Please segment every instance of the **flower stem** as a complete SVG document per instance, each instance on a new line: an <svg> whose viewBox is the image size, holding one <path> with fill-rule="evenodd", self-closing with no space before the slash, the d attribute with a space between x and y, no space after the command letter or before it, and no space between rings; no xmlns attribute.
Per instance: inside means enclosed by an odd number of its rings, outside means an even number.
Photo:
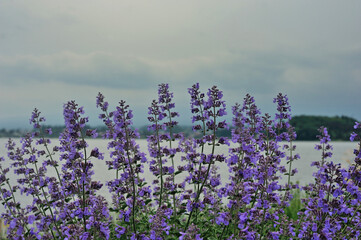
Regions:
<svg viewBox="0 0 361 240"><path fill-rule="evenodd" d="M204 179L200 188L197 193L196 198L194 202L197 203L200 197L200 195L207 180L209 175L210 169L212 165L213 161L213 156L215 151L216 131L216 111L214 106L213 109L213 121L214 119L213 125L214 123L213 129L213 133L212 148L211 157L208 166L205 178ZM189 215L186 226L185 225L184 232L188 228L192 215L194 211L194 209L193 207Z"/></svg>

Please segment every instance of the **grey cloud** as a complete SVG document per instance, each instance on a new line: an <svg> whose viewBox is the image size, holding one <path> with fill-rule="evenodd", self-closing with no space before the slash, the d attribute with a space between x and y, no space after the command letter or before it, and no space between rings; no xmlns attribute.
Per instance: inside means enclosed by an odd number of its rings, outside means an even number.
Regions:
<svg viewBox="0 0 361 240"><path fill-rule="evenodd" d="M209 82L217 81L222 83L223 87L231 90L238 86L259 93L264 93L280 89L290 90L302 86L306 88L313 86L328 88L334 86L345 86L334 90L353 91L352 86L357 87L361 85L359 72L361 68L361 50L357 50L350 52L345 52L341 54L330 54L326 56L301 56L290 53L286 55L275 52L266 53L262 54L258 53L246 53L243 58L241 54L237 54L228 61L220 62L208 69L203 68L196 75L209 77ZM286 74L293 70L297 70L294 76ZM298 79L293 79L293 77L298 77Z"/></svg>
<svg viewBox="0 0 361 240"><path fill-rule="evenodd" d="M250 93L260 100L260 104L266 107L267 111L273 108L272 103L272 99L278 92L282 92L288 95L293 106L296 114L347 115L361 119L361 112L354 107L361 103L359 96L361 87L361 50L355 49L352 51L346 51L342 53L330 53L324 56L314 55L281 54L277 52L261 53L250 53L236 54L226 59L220 60L207 66L202 66L187 76L188 81L190 84L192 79L200 82L207 87L216 84L226 93L225 97L233 104L236 101L240 101L245 93Z"/></svg>
<svg viewBox="0 0 361 240"><path fill-rule="evenodd" d="M32 107L24 105L23 101L37 105L43 102L42 98L53 97L44 108L49 108L48 112L52 114L54 106L61 106L61 102L74 98L81 99L86 106L94 106L94 99L89 100L89 90L94 97L98 91L108 92L115 103L119 98L130 99L130 103L137 106L137 124L145 124L147 105L148 100L156 97L157 84L161 82L167 82L174 93L177 108L181 114L181 122L188 124L190 118L188 88L198 81L203 91L215 84L223 91L228 107L229 115L231 105L242 100L246 93L253 95L262 112L274 112L273 98L279 91L288 94L292 108L294 114L346 115L361 119L361 113L357 107L360 103L359 92L361 88L361 64L358 64L361 58L361 49L348 52L318 56L290 54L282 54L278 52L247 52L221 53L213 55L163 61L158 59L137 58L130 56L119 56L103 53L96 53L84 55L69 53L41 56L0 57L0 80L1 86L7 85L4 89L20 95L13 94L11 106L2 108L7 114L10 107L16 114L22 106L24 112ZM54 91L51 87L58 86L63 87L52 96L50 92L44 97L40 91L26 95L27 89L22 89L22 84L28 86L34 83L34 88L41 87L41 83L46 83L47 91ZM4 115L0 121L11 122ZM17 103L19 108L15 107Z"/></svg>
<svg viewBox="0 0 361 240"><path fill-rule="evenodd" d="M0 81L4 84L20 84L25 81L38 81L36 82L52 81L63 82L69 84L85 85L100 86L112 88L146 88L154 82L155 78L148 66L141 61L131 57L125 58L120 58L110 55L101 53L97 53L86 55L78 55L71 53L62 53L62 54L42 56L27 56L7 58L0 58L0 70L1 76Z"/></svg>
<svg viewBox="0 0 361 240"><path fill-rule="evenodd" d="M175 92L185 91L179 94L186 95L186 89L196 82L200 82L202 87L207 88L217 84L226 93L226 97L233 102L243 99L238 96L249 92L264 101L270 101L279 92L285 92L295 104L299 112L306 112L312 109L320 109L315 111L324 111L348 114L353 114L352 103L359 103L359 89L361 89L361 50L356 49L348 52L328 54L324 56L314 55L302 55L289 53L271 52L245 52L222 53L206 56L198 56L182 59L164 60L141 58L137 58L130 56L120 56L104 53L96 53L84 55L69 53L36 57L37 56L28 56L8 58L0 58L0 81L4 84L19 84L24 81L55 81L69 84L86 85L116 89L137 89L144 90L149 89L155 91L158 83L167 81ZM361 113L355 113L356 117L361 118ZM232 99L235 95L239 99ZM268 103L262 103L268 106Z"/></svg>
<svg viewBox="0 0 361 240"><path fill-rule="evenodd" d="M257 52L247 52L225 53L207 56L163 61L155 59L137 58L130 56L120 56L104 53L95 53L84 55L80 55L68 52L54 55L38 56L29 56L6 58L0 58L0 64L1 82L9 84L24 81L57 81L71 84L100 86L112 88L153 88L158 82L168 82L177 86L190 86L197 81L207 85L217 84L221 87L228 90L241 89L259 94L272 93L281 89L298 94L297 90L313 86L313 92L322 87L326 89L341 85L337 90L354 91L353 86L360 86L361 49L355 51L338 54L330 54L326 56L302 56L295 54L284 54L276 52L261 53Z"/></svg>

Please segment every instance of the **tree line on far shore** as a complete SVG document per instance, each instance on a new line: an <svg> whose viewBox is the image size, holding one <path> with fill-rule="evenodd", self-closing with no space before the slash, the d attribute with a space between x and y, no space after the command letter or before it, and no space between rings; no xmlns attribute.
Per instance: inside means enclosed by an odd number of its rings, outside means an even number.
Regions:
<svg viewBox="0 0 361 240"><path fill-rule="evenodd" d="M297 140L308 141L317 141L318 130L320 126L327 127L332 140L342 140L346 141L350 139L350 135L353 131L353 126L357 120L353 118L345 116L336 116L332 117L324 116L298 115L299 116L294 116L290 122L290 124L294 127L297 134ZM0 137L5 138L11 137L14 138L21 137L26 134L27 130L21 129L8 129L2 128L0 131ZM191 126L176 126L173 130L174 134L175 133L183 132L187 136L197 137L193 131ZM59 137L60 133L64 130L65 126L47 126L52 129L52 137L57 138ZM141 138L146 138L149 134L147 126L143 126L137 129ZM217 134L220 136L231 137L231 129L224 129ZM100 126L95 128L99 134L99 138L106 130L106 126ZM86 129L94 129L94 127L87 126Z"/></svg>
<svg viewBox="0 0 361 240"><path fill-rule="evenodd" d="M327 128L332 140L342 140L346 141L350 139L350 135L354 130L354 125L357 120L353 118L345 116L338 116L332 117L322 116L318 116L298 115L300 116L295 116L291 119L290 124L295 128L297 135L297 140L303 140L308 141L317 140L316 136L320 134L317 131L320 126L328 127Z"/></svg>

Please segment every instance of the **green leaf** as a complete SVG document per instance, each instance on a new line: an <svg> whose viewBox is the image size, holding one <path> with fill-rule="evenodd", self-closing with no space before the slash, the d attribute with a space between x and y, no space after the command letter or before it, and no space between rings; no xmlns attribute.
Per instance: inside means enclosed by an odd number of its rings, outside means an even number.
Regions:
<svg viewBox="0 0 361 240"><path fill-rule="evenodd" d="M147 199L145 202L145 205L148 205L152 200L151 199Z"/></svg>

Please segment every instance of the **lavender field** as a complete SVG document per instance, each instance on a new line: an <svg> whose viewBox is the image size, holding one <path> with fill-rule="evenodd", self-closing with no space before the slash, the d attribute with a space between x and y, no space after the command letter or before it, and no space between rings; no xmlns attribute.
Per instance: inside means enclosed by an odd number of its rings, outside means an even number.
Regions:
<svg viewBox="0 0 361 240"><path fill-rule="evenodd" d="M298 182L302 185L310 183L314 181L313 172L315 169L310 164L320 158L320 152L315 150L314 148L317 142L313 141L296 141L297 150L296 153L299 153L301 158L298 161L294 162L294 167L298 169L298 173L292 177L292 181ZM334 147L332 161L339 163L346 168L353 160L353 150L355 147L355 143L349 142L336 141L331 143ZM100 181L105 184L106 182L115 178L115 171L112 172L108 170L108 167L103 160L93 162L95 170L94 179ZM88 142L90 148L98 147L100 152L105 153L105 159L109 157L109 151L107 148L108 141L99 139L89 139ZM222 185L229 182L229 171L226 163L218 163L219 168L219 172L221 175ZM150 183L154 178L153 174L149 171L149 165L145 165L144 174L146 181ZM135 142L140 145L140 150L147 154L147 141L144 139L140 139ZM0 138L0 151L1 155L5 155L6 151L5 145L9 139L5 138ZM105 185L99 192L100 193L110 201L110 194ZM226 155L229 155L228 146L223 146L217 149L218 153ZM175 157L175 164L180 165L185 164L180 160L180 156ZM52 146L60 143L57 139L52 139ZM17 179L15 174L9 174L9 178L13 180ZM279 181L285 183L287 179L285 177ZM4 162L3 165L6 166L10 162ZM186 176L178 176L178 178L181 182L181 178ZM21 139L14 139L17 143ZM22 199L25 204L26 202L26 198ZM3 206L0 207L3 211ZM57 174L54 171L53 174Z"/></svg>
<svg viewBox="0 0 361 240"><path fill-rule="evenodd" d="M132 126L133 112L123 99L113 111L109 110L109 104L100 92L96 98L96 106L99 110L99 117L107 128L102 140L97 138L99 134L95 129L84 129L89 120L83 108L72 100L63 105L63 114L66 127L58 139L49 138L52 134L51 128L43 127L46 120L38 109L33 110L30 121L34 131L19 139L1 139L2 151L0 170L1 199L3 204L1 217L7 225L7 239L129 239L158 240L169 239L189 240L194 239L288 239L293 237L300 239L356 239L360 236L361 216L360 167L361 161L360 144L352 141L361 141L359 131L361 124L356 121L350 137L351 142L332 142L326 127L319 127L318 142L298 142L295 130L290 121L292 117L287 95L280 93L272 100L277 110L274 116L261 113L252 96L246 94L242 104L236 104L227 110L222 91L214 86L205 94L200 91L199 84L195 84L189 89L194 137L185 137L183 133L173 133L173 127L177 126L178 113L168 84L159 84L158 98L153 100L148 108L149 134L146 140L139 140L139 134ZM233 126L231 138L216 135L218 131ZM228 114L233 114L232 123L228 123L224 118Z"/></svg>

